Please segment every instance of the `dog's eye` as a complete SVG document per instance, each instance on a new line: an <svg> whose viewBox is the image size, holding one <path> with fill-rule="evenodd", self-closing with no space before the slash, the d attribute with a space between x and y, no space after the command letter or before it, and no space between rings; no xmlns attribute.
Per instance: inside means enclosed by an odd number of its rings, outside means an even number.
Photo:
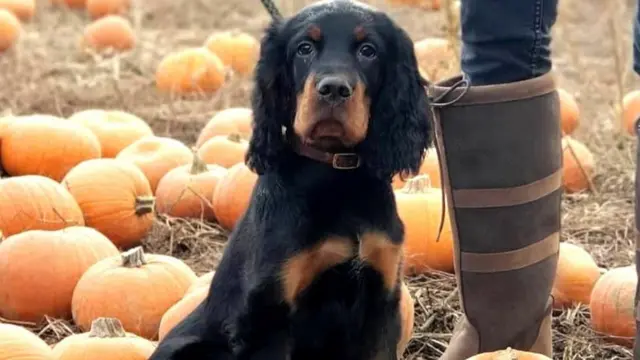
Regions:
<svg viewBox="0 0 640 360"><path fill-rule="evenodd" d="M374 58L377 54L377 52L374 46L370 44L363 44L359 49L359 54L362 56L366 58Z"/></svg>
<svg viewBox="0 0 640 360"><path fill-rule="evenodd" d="M307 56L314 52L314 45L309 42L303 42L297 46L297 54L301 56Z"/></svg>

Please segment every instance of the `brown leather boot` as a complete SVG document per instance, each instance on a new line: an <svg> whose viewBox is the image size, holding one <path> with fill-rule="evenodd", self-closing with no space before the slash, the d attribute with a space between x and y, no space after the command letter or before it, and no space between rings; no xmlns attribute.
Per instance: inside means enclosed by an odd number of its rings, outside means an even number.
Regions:
<svg viewBox="0 0 640 360"><path fill-rule="evenodd" d="M552 356L551 309L551 291L556 269L560 230L562 153L559 102L552 74L547 74L530 80L491 86L472 86L456 103L435 109L436 144L440 155L441 171L455 238L455 267L460 298L464 313L441 360L463 360L476 354L510 347ZM435 84L431 90L439 103L448 102L462 96L463 88L450 89L461 77Z"/></svg>

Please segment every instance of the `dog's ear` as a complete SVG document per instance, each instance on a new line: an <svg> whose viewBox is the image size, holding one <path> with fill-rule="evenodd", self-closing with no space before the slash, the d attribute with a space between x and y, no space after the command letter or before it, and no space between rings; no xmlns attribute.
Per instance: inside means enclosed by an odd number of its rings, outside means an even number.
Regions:
<svg viewBox="0 0 640 360"><path fill-rule="evenodd" d="M400 173L402 177L417 173L424 157L426 148L432 144L432 128L430 104L426 91L422 84L414 51L414 45L406 32L387 19L388 38L386 42L388 48L382 60L383 82L372 102L371 117L367 137L362 146L361 155L366 166L379 177L390 180L394 175Z"/></svg>
<svg viewBox="0 0 640 360"><path fill-rule="evenodd" d="M288 71L286 50L287 40L282 34L285 23L276 19L267 29L261 41L260 56L254 74L255 83L252 95L253 121L253 130L245 160L248 167L258 174L262 174L276 168L284 159L283 153L286 146L282 131L283 126L287 126L294 115L295 98L291 76Z"/></svg>

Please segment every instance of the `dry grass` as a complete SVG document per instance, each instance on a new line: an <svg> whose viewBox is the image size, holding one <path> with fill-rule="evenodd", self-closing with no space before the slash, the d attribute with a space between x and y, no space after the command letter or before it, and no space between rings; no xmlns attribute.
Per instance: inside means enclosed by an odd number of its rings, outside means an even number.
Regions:
<svg viewBox="0 0 640 360"><path fill-rule="evenodd" d="M172 99L156 92L153 82L155 68L163 56L172 50L200 45L212 31L239 28L258 37L269 18L257 0L212 1L194 0L166 0L140 1L130 16L137 30L138 44L136 50L119 56L106 56L78 51L79 36L88 20L83 13L65 11L50 6L48 0L39 0L37 17L26 26L26 32L16 49L0 57L0 112L17 114L48 113L65 116L87 108L117 108L133 112L147 120L157 134L175 137L191 145L203 125L217 110L231 106L247 106L251 82L247 79L231 79L222 91L213 96L201 95ZM594 179L595 192L564 196L562 240L580 244L592 253L601 267L608 268L632 264L634 237L633 201L634 181L635 141L619 132L619 107L622 94L640 86L636 75L631 71L631 19L635 9L633 0L588 1L562 0L553 45L555 68L560 85L576 96L581 112L581 124L574 137L585 142L594 153L597 161L597 173ZM460 315L454 279L450 274L434 273L423 277L407 279L416 301L415 335L405 355L407 359L438 359L449 339L452 328ZM182 258L200 274L213 269L221 253L226 233L214 224L160 217L146 242L146 251L170 254ZM590 330L588 311L583 307L554 314L554 359L632 359L631 350L608 344ZM426 36L446 36L458 31L455 27L447 26L445 13L426 13L407 8L391 8L381 0L371 0L374 4L386 10L405 27L416 40ZM26 324L51 344L77 330L68 322L49 319L43 324ZM291 13L312 0L278 2L284 13Z"/></svg>

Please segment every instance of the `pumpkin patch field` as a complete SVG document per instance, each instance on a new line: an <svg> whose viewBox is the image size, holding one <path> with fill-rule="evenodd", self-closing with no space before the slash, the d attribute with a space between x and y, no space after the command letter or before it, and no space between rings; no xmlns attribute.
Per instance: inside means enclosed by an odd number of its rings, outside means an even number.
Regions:
<svg viewBox="0 0 640 360"><path fill-rule="evenodd" d="M270 18L258 0L0 0L0 360L42 359L59 360L102 359L147 359L160 339L205 298L229 233L247 207L257 176L243 162L252 134L251 94L261 35ZM635 245L634 194L636 146L634 122L640 115L640 77L631 71L631 27L636 1L598 1L562 0L552 43L554 65L561 104L563 161L562 243L553 291L554 360L632 359L634 326L633 301L637 279L633 266ZM443 201L438 155L430 148L419 173L408 179L394 178L392 184L400 216L406 228L403 296L402 305L404 360L436 360L442 354L461 315L455 279L453 231ZM435 82L459 71L458 3L453 0L365 0L386 11L412 36L421 73ZM544 359L511 348L472 359ZM275 1L285 15L293 13L313 0Z"/></svg>

